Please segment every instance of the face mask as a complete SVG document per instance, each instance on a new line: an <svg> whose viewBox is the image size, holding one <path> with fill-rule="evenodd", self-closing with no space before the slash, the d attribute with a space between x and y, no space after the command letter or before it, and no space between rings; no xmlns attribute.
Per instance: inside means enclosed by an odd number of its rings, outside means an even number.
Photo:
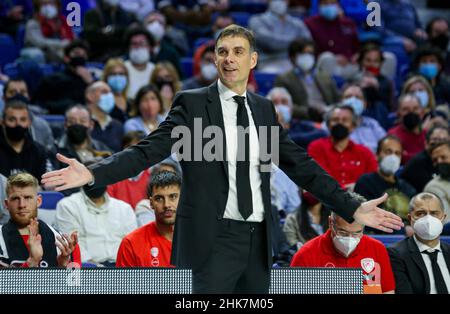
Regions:
<svg viewBox="0 0 450 314"><path fill-rule="evenodd" d="M91 189L83 187L83 189L86 195L91 199L97 199L101 197L105 194L106 190L106 187L97 188Z"/></svg>
<svg viewBox="0 0 450 314"><path fill-rule="evenodd" d="M339 13L339 8L337 4L328 4L326 5L320 5L319 10L319 14L326 19L331 21L335 19L336 19Z"/></svg>
<svg viewBox="0 0 450 314"><path fill-rule="evenodd" d="M419 99L421 105L423 108L427 107L429 100L428 94L427 91L417 91L413 94Z"/></svg>
<svg viewBox="0 0 450 314"><path fill-rule="evenodd" d="M443 227L442 221L437 218L430 215L426 215L426 216L419 219L412 226L415 232L421 239L428 240L433 240L437 238L442 233Z"/></svg>
<svg viewBox="0 0 450 314"><path fill-rule="evenodd" d="M446 180L450 180L450 163L440 163L437 165L437 169L439 174L441 178Z"/></svg>
<svg viewBox="0 0 450 314"><path fill-rule="evenodd" d="M438 72L438 68L437 64L433 63L421 63L419 67L419 73L423 75L425 77L430 80L435 78L437 76Z"/></svg>
<svg viewBox="0 0 450 314"><path fill-rule="evenodd" d="M148 48L136 48L130 50L129 56L132 63L140 65L148 62L150 58L150 54Z"/></svg>
<svg viewBox="0 0 450 314"><path fill-rule="evenodd" d="M83 143L86 139L88 135L88 131L87 127L84 126L79 124L74 124L76 125L72 125L67 128L67 136L70 142L76 145Z"/></svg>
<svg viewBox="0 0 450 314"><path fill-rule="evenodd" d="M108 84L115 93L121 93L125 88L127 84L127 77L124 75L119 74L117 75L113 75L109 76L107 82Z"/></svg>
<svg viewBox="0 0 450 314"><path fill-rule="evenodd" d="M102 94L98 103L98 107L104 112L108 114L114 109L115 104L114 95L111 93L107 93L109 94Z"/></svg>
<svg viewBox="0 0 450 314"><path fill-rule="evenodd" d="M284 122L289 124L291 121L292 115L291 110L289 106L284 104L277 104L279 105L275 105L275 107L277 111L281 116Z"/></svg>
<svg viewBox="0 0 450 314"><path fill-rule="evenodd" d="M52 19L56 17L58 13L58 11L55 5L51 4L49 4L42 6L40 9L40 14L46 18L48 19Z"/></svg>
<svg viewBox="0 0 450 314"><path fill-rule="evenodd" d="M5 126L5 132L8 139L13 142L18 142L24 139L26 136L28 132L28 129L20 126L12 127Z"/></svg>
<svg viewBox="0 0 450 314"><path fill-rule="evenodd" d="M276 0L272 0L269 5L269 10L276 15L280 16L284 16L286 14L287 10L288 7L286 2L284 1Z"/></svg>
<svg viewBox="0 0 450 314"><path fill-rule="evenodd" d="M334 126L330 129L331 135L335 140L339 141L346 138L349 134L349 130L345 126L341 124L338 124Z"/></svg>
<svg viewBox="0 0 450 314"><path fill-rule="evenodd" d="M370 67L366 67L365 70L370 73L374 75L375 76L379 76L380 72L380 68L369 66Z"/></svg>
<svg viewBox="0 0 450 314"><path fill-rule="evenodd" d="M117 6L119 4L119 0L105 0L105 3L110 5L111 6Z"/></svg>
<svg viewBox="0 0 450 314"><path fill-rule="evenodd" d="M431 44L439 48L443 51L447 51L448 43L450 38L448 35L444 34L440 34L440 35L430 39Z"/></svg>
<svg viewBox="0 0 450 314"><path fill-rule="evenodd" d="M21 94L15 94L17 95L7 98L6 97L6 102L13 101L19 101L28 104L30 103L30 99L27 97Z"/></svg>
<svg viewBox="0 0 450 314"><path fill-rule="evenodd" d="M336 249L340 252L346 257L347 257L355 250L358 245L360 241L360 238L336 236L333 239L333 243Z"/></svg>
<svg viewBox="0 0 450 314"><path fill-rule="evenodd" d="M206 63L208 64L203 64L201 67L201 73L204 78L209 81L210 81L216 78L217 76L217 70L216 66L212 63Z"/></svg>
<svg viewBox="0 0 450 314"><path fill-rule="evenodd" d="M158 88L160 91L163 86L168 85L173 89L173 82L170 80L169 80L158 78L157 80L156 78L155 84Z"/></svg>
<svg viewBox="0 0 450 314"><path fill-rule="evenodd" d="M403 125L410 131L414 130L420 123L421 121L419 120L421 120L419 115L415 113L407 113L403 118Z"/></svg>
<svg viewBox="0 0 450 314"><path fill-rule="evenodd" d="M381 160L380 165L380 169L384 174L388 175L392 175L396 173L400 167L401 159L396 155L393 154L386 156Z"/></svg>
<svg viewBox="0 0 450 314"><path fill-rule="evenodd" d="M299 54L296 58L296 65L304 72L309 72L313 67L315 63L315 58L312 54L308 53L301 53L303 54Z"/></svg>
<svg viewBox="0 0 450 314"><path fill-rule="evenodd" d="M358 98L354 96L351 97L343 100L343 104L352 108L356 116L361 116L364 110L364 105L363 101Z"/></svg>
<svg viewBox="0 0 450 314"><path fill-rule="evenodd" d="M73 67L84 66L86 65L87 59L83 57L72 57L70 60L70 65Z"/></svg>
<svg viewBox="0 0 450 314"><path fill-rule="evenodd" d="M155 21L147 25L147 29L152 35L155 40L156 41L158 42L164 37L165 33L165 29L163 25L159 22L157 21Z"/></svg>

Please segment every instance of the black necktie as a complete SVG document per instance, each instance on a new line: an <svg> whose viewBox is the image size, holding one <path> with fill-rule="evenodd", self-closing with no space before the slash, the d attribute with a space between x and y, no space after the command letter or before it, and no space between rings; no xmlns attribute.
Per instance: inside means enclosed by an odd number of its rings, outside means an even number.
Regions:
<svg viewBox="0 0 450 314"><path fill-rule="evenodd" d="M434 277L437 294L448 294L448 292L447 287L437 260L439 250L435 250L432 252L426 251L422 252L428 255L429 255L431 261L433 274Z"/></svg>
<svg viewBox="0 0 450 314"><path fill-rule="evenodd" d="M239 210L242 216L246 220L253 213L252 199L252 194L249 175L250 175L249 142L249 135L246 131L244 136L239 136L244 134L238 131L237 159L236 166L236 182L238 205ZM234 96L233 98L238 105L237 114L237 126L241 126L245 131L249 126L249 120L245 104L245 97L241 96ZM241 159L245 156L244 160Z"/></svg>

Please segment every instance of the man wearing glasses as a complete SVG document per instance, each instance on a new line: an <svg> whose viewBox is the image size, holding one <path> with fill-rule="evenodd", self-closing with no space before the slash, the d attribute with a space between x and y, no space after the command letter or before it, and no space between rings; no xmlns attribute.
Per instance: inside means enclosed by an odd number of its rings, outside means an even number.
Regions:
<svg viewBox="0 0 450 314"><path fill-rule="evenodd" d="M350 224L333 212L329 218L329 229L326 233L311 240L304 245L294 256L291 262L291 267L311 267L362 268L364 277L364 293L386 293L393 294L395 289L395 282L387 250L381 242L363 234L364 226L355 222ZM359 200L366 201L363 197L355 193L350 194Z"/></svg>

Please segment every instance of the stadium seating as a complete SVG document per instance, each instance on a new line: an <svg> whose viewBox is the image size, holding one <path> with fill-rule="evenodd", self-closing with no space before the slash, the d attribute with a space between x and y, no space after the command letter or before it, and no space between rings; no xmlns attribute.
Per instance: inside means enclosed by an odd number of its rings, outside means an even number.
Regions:
<svg viewBox="0 0 450 314"><path fill-rule="evenodd" d="M38 211L38 218L42 220L46 223L52 226L54 225L56 213L56 205L64 196L61 192L47 191L43 191L38 193L42 196L42 204Z"/></svg>
<svg viewBox="0 0 450 314"><path fill-rule="evenodd" d="M193 74L193 61L191 57L182 57L180 61L181 67L185 77L191 77Z"/></svg>
<svg viewBox="0 0 450 314"><path fill-rule="evenodd" d="M17 47L15 42L13 38L10 36L6 34L0 34L0 67L2 68L7 64L13 62L19 55Z"/></svg>
<svg viewBox="0 0 450 314"><path fill-rule="evenodd" d="M40 115L41 118L47 121L52 131L54 138L58 138L63 135L64 131L64 127L65 119L64 115Z"/></svg>
<svg viewBox="0 0 450 314"><path fill-rule="evenodd" d="M246 27L248 26L248 22L251 16L251 14L246 12L231 12L230 14L233 18L236 24L240 25L241 26Z"/></svg>
<svg viewBox="0 0 450 314"><path fill-rule="evenodd" d="M263 94L261 95L266 95L271 88L273 87L275 78L276 78L277 74L267 73L263 73L256 71L254 72L256 83L257 81L258 89L258 93Z"/></svg>

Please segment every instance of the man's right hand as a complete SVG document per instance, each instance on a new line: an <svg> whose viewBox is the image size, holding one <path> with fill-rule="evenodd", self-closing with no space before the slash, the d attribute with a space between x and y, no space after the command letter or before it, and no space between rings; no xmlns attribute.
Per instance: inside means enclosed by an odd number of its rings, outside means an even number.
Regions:
<svg viewBox="0 0 450 314"><path fill-rule="evenodd" d="M80 187L93 181L93 176L86 166L81 163L77 160L72 158L72 159L66 157L61 154L57 154L57 159L63 163L67 164L68 167L58 170L45 173L42 177L41 183L43 184L46 189L54 188L56 191L60 191L73 188Z"/></svg>

